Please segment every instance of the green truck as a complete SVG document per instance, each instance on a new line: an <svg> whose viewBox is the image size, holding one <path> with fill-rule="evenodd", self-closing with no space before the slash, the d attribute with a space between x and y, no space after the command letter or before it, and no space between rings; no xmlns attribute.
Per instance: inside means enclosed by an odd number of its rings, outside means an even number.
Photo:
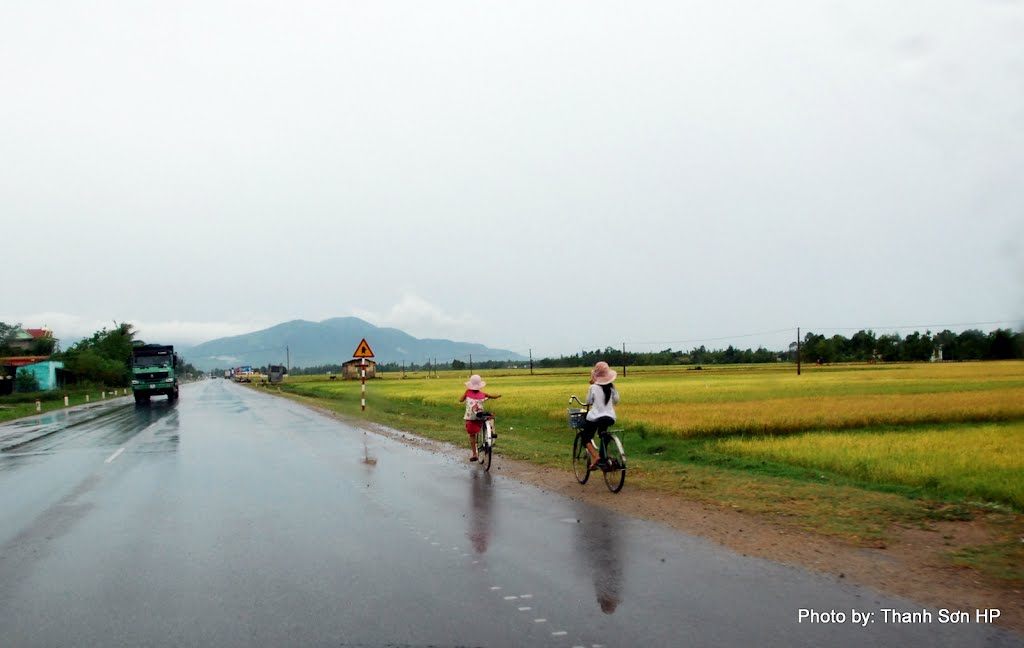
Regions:
<svg viewBox="0 0 1024 648"><path fill-rule="evenodd" d="M173 403L178 399L179 385L177 373L178 358L172 345L147 344L132 348L132 388L136 404L148 404L153 395L166 395L169 401Z"/></svg>

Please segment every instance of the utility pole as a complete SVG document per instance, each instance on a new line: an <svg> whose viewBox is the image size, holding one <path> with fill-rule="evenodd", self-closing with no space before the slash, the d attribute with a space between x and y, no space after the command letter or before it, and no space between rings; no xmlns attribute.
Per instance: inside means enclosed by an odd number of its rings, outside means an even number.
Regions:
<svg viewBox="0 0 1024 648"><path fill-rule="evenodd" d="M533 366L532 351L532 347L529 351L530 363L530 374L533 375Z"/></svg>
<svg viewBox="0 0 1024 648"><path fill-rule="evenodd" d="M797 371L798 375L801 375L801 362L800 358L801 354L801 346L800 329L798 326L797 333Z"/></svg>
<svg viewBox="0 0 1024 648"><path fill-rule="evenodd" d="M473 372L473 365L472 354L469 354L469 363L470 373L472 376Z"/></svg>
<svg viewBox="0 0 1024 648"><path fill-rule="evenodd" d="M623 377L627 376L626 375L626 357L625 344L623 341L622 345L623 355Z"/></svg>
<svg viewBox="0 0 1024 648"><path fill-rule="evenodd" d="M290 350L288 346L286 346L286 367L289 373L290 373Z"/></svg>

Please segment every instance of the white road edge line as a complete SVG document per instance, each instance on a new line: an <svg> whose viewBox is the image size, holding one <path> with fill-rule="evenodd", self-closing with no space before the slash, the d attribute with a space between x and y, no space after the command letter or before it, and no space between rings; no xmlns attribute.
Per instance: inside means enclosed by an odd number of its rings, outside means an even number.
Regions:
<svg viewBox="0 0 1024 648"><path fill-rule="evenodd" d="M123 447L115 452L109 457L105 460L105 463L111 463L115 460L124 452L125 448Z"/></svg>

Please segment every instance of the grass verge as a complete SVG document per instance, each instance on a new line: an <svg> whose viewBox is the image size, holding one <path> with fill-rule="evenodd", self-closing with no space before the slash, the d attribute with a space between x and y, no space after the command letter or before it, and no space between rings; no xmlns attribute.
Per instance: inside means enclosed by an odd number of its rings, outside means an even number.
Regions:
<svg viewBox="0 0 1024 648"><path fill-rule="evenodd" d="M38 414L64 409L64 395L68 395L68 407L125 395L123 391L130 395L131 390L91 388L87 389L74 389L63 391L52 391L21 394L0 397L0 423ZM38 412L35 400L40 399Z"/></svg>
<svg viewBox="0 0 1024 648"><path fill-rule="evenodd" d="M733 433L728 412L736 404L719 395L724 424L709 435L691 436L640 418L621 416L627 430L624 439L630 466L627 488L680 495L705 504L765 516L790 527L838 538L865 547L885 547L906 527L929 530L956 523L987 526L995 540L968 546L950 546L949 564L970 567L1005 585L1020 587L1024 552L1024 524L1019 496L1021 472L1014 463L1024 430L1020 420L964 422L957 397L943 400L954 405L944 410L937 404L908 424L899 416L906 408L894 407L896 423L872 420L864 428L840 432L829 430L774 437L748 428ZM366 412L360 410L359 384L309 378L284 384L282 392L357 421L364 420L468 448L458 401L462 378L452 375L436 380L377 380L369 385ZM571 481L569 456L573 432L564 421L564 408L549 405L564 400L578 376L554 375L525 378L512 376L497 381L506 398L493 402L501 434L497 450L500 455L562 470ZM751 399L750 375L734 371L713 377L720 391L734 390L742 401ZM930 368L923 381L907 386L905 374L895 383L908 399L928 392L923 385L942 377L938 391L948 391L951 378ZM1000 408L1002 399L990 396L1017 381L1018 368L1010 377L989 380L990 389L967 389ZM842 372L832 371L825 386L840 399L845 392L835 386ZM759 387L765 400L786 399L787 388L769 390ZM1010 461L998 478L986 480L985 467ZM847 436L853 445L829 451ZM791 401L806 398L805 391L789 393ZM640 383L622 383L621 390L636 390ZM889 471L872 468L892 458ZM957 459L968 454L977 465ZM653 372L650 380L665 380Z"/></svg>

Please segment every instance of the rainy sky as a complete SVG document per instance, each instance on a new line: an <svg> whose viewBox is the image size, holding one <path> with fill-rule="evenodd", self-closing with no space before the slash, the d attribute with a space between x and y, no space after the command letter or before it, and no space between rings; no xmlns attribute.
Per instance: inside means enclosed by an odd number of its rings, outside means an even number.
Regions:
<svg viewBox="0 0 1024 648"><path fill-rule="evenodd" d="M4 260L0 321L50 327L65 343L117 322L132 322L146 341L194 343L286 322L353 315L418 336L476 342L538 356L611 346L638 351L724 346L786 348L800 328L828 335L1022 326L1024 309L1024 2L1008 0L622 2L584 1L446 2L31 2L0 0L0 209Z"/></svg>

